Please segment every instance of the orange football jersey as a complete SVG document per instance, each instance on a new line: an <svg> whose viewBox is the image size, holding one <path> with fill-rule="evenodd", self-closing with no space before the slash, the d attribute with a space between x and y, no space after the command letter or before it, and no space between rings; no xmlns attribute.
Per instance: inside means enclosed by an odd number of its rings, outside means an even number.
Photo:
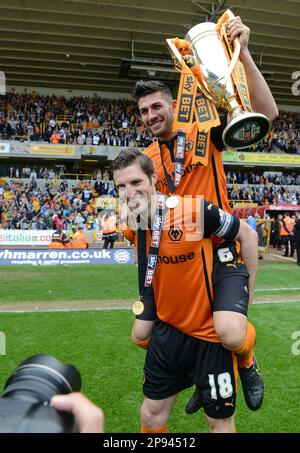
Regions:
<svg viewBox="0 0 300 453"><path fill-rule="evenodd" d="M203 155L202 162L199 156L200 161L196 163L192 163L192 157L195 152L198 156L203 152L201 143L198 143L198 132L197 123L194 123L190 133L186 134L185 156L184 161L182 178L179 185L176 189L175 193L181 196L188 195L196 196L201 195L206 199L228 212L231 212L227 196L226 181L222 159L222 153L216 149L216 148L210 139L207 152L208 156ZM168 184L162 163L162 158L168 174L171 176L174 182L174 162L176 151L177 138L170 143L162 142L154 142L143 152L151 158L158 176L157 185L157 190L162 193L169 194Z"/></svg>

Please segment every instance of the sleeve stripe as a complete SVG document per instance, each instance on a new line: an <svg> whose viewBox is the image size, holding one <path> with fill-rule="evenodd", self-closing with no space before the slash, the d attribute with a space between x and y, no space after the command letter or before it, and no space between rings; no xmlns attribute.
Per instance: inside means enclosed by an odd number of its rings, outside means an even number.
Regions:
<svg viewBox="0 0 300 453"><path fill-rule="evenodd" d="M234 217L230 214L226 212L223 211L222 214L223 219L222 219L220 227L213 233L216 236L224 238L222 237L224 237L230 232Z"/></svg>

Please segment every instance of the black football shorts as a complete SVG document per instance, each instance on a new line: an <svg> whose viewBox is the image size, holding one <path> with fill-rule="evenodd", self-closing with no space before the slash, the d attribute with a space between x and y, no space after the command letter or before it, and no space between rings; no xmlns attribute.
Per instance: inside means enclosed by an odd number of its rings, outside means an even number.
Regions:
<svg viewBox="0 0 300 453"><path fill-rule="evenodd" d="M214 253L213 274L212 278L214 295L213 311L232 311L247 315L249 299L248 284L249 275L244 264L238 262L238 255L235 247L235 243L231 242L218 248Z"/></svg>
<svg viewBox="0 0 300 453"><path fill-rule="evenodd" d="M227 418L234 414L236 399L236 383L237 371L235 355L228 351L219 343L213 343L192 337L157 319L145 360L143 390L144 396L150 399L159 400L167 398L195 384L201 394L204 411L210 418Z"/></svg>

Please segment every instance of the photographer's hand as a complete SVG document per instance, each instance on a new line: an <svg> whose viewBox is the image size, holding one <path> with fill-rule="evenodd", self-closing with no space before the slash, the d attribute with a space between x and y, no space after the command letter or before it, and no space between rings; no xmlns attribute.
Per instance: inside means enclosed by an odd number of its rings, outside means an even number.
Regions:
<svg viewBox="0 0 300 453"><path fill-rule="evenodd" d="M64 411L72 413L74 416L76 425L78 432L83 433L103 433L104 427L104 415L101 409L95 405L82 394L76 392L65 395L55 395L51 400L51 406L60 411Z"/></svg>

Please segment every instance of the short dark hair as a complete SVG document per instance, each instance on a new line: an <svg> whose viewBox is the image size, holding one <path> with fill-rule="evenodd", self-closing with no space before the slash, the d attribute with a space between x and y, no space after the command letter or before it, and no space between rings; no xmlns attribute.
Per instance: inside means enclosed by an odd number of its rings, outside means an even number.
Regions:
<svg viewBox="0 0 300 453"><path fill-rule="evenodd" d="M152 160L146 155L134 148L129 148L127 149L123 149L115 159L113 160L111 168L112 172L119 170L124 169L136 163L148 177L150 181L155 172Z"/></svg>
<svg viewBox="0 0 300 453"><path fill-rule="evenodd" d="M166 84L160 81L156 80L151 80L143 81L145 80L140 80L136 82L136 84L134 90L132 94L133 98L138 102L140 98L157 92L161 92L167 94L172 100L173 98L171 88Z"/></svg>

